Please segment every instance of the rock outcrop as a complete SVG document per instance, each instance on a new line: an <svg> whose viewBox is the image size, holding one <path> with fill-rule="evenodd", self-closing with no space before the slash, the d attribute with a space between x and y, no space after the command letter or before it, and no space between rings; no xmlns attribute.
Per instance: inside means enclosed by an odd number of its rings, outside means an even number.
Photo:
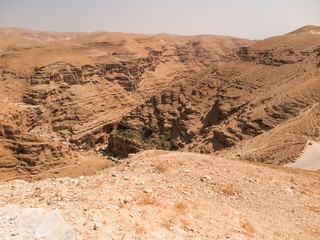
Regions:
<svg viewBox="0 0 320 240"><path fill-rule="evenodd" d="M184 150L209 153L219 150L232 148L235 154L249 160L280 164L293 161L308 139L317 140L319 136L318 132L320 125L318 120L319 108L319 83L320 75L319 66L320 56L319 52L320 36L305 33L281 36L259 41L223 57L207 69L187 80L182 80L175 83L160 93L153 96L143 104L139 106L122 120L128 124L135 127L142 137L144 133L143 128L147 125L155 129L154 138L151 142L157 141L166 135L175 140L177 145ZM149 148L153 148L154 144L149 144Z"/></svg>
<svg viewBox="0 0 320 240"><path fill-rule="evenodd" d="M0 204L13 203L25 208L32 206L37 208L44 207L48 212L58 208L66 223L74 227L79 239L101 240L124 239L237 239L255 240L284 239L318 239L320 220L320 190L319 173L285 168L280 166L276 167L258 163L252 164L245 161L235 161L227 158L225 154L218 156L185 152L174 152L147 150L130 156L111 167L91 176L83 176L76 178L63 177L46 179L29 183L19 180L0 182ZM0 229L6 231L13 228ZM0 239L7 239L1 235Z"/></svg>
<svg viewBox="0 0 320 240"><path fill-rule="evenodd" d="M66 40L66 35L56 34L56 42L41 40L42 45L26 41L28 47L19 45L3 45L0 69L2 85L1 90L1 122L0 126L1 170L7 173L34 174L65 164L75 164L84 151L103 147L108 153L121 156L144 149L152 148L174 150L180 149L207 153L225 150L244 159L279 164L294 160L307 140L317 141L318 136L319 89L320 43L319 34L313 34L317 29L308 27L292 33L255 42L246 46L248 40L214 36L181 37L164 35L146 36L97 32L90 34L73 34L71 40ZM129 128L117 132L120 123L128 124ZM25 57L40 54L38 58L27 61ZM16 33L16 37L25 38L24 33ZM226 54L232 49L239 48Z"/></svg>
<svg viewBox="0 0 320 240"><path fill-rule="evenodd" d="M79 161L82 151L91 150L107 143L111 132L115 129L121 118L154 94L180 79L187 78L213 63L226 52L247 44L251 40L216 36L175 37L166 35L146 36L142 35L99 32L89 33L50 33L8 28L1 28L0 33L1 49L0 66L0 105L1 109L0 116L0 170L6 173L6 178L28 174L37 174L60 166L71 165ZM109 147L114 151L122 144ZM111 142L116 139L120 139L110 137Z"/></svg>
<svg viewBox="0 0 320 240"><path fill-rule="evenodd" d="M55 210L48 212L41 208L27 208L23 209L16 205L6 205L0 209L0 239L25 240L43 239L50 240L77 240L76 231L65 223L58 210Z"/></svg>

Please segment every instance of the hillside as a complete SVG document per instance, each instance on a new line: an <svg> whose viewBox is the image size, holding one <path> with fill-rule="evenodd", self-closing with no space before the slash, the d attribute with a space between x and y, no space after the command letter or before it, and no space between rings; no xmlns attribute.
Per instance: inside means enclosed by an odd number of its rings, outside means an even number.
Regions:
<svg viewBox="0 0 320 240"><path fill-rule="evenodd" d="M91 33L54 33L12 28L0 28L0 108L0 165L1 177L29 174L37 174L57 167L74 164L87 156L86 151L94 149L100 144L105 144L110 133L121 118L154 94L180 79L187 78L207 67L227 52L251 42L250 40L218 36L194 36L186 37L161 34L152 36L120 33L110 33L99 31Z"/></svg>
<svg viewBox="0 0 320 240"><path fill-rule="evenodd" d="M306 26L286 34L257 41L219 36L138 35L97 31L92 33L55 33L0 27L0 239L43 239L52 234L51 239L83 240L106 239L248 239L320 239L320 209L320 177L319 173L320 147L320 29L316 26Z"/></svg>
<svg viewBox="0 0 320 240"><path fill-rule="evenodd" d="M153 96L122 119L123 123L126 127L126 131L134 136L130 143L134 148L127 147L127 152L150 148L169 149L178 149L206 153L217 152L250 160L276 164L282 164L294 161L303 148L307 140L318 141L320 124L319 120L320 46L320 34L310 30L310 26L288 34L255 42L232 53L223 57L201 72L188 79L183 79L174 83L160 93ZM119 136L111 136L109 146L128 145L128 141L122 141ZM115 146L107 149L120 153Z"/></svg>
<svg viewBox="0 0 320 240"><path fill-rule="evenodd" d="M59 178L42 180L31 183L18 180L0 183L0 220L1 218L1 207L8 203L18 205L24 208L43 208L48 212L57 208L69 226L74 226L79 240L122 239L177 239L253 239L286 239L291 240L310 239L318 239L320 235L319 174L297 170L286 169L228 159L224 157L216 157L204 154L169 152L151 150L139 153L125 160L122 164L118 164L93 176L74 178ZM0 223L0 233L8 233L8 224L15 236L11 239L23 239L20 234L15 233L11 221Z"/></svg>

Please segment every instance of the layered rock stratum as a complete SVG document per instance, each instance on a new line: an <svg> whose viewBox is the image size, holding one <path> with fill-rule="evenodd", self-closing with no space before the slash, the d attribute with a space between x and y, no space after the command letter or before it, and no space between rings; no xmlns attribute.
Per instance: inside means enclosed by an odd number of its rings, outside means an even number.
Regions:
<svg viewBox="0 0 320 240"><path fill-rule="evenodd" d="M1 172L5 172L6 176L37 174L66 164L71 165L79 161L80 150L92 150L100 144L105 145L109 136L121 118L147 99L153 94L160 91L180 79L187 78L207 67L227 52L251 42L251 40L217 36L193 36L189 37L173 36L163 34L154 36L103 32L99 31L91 33L53 33L3 27L0 31L0 74L1 78L0 149L1 159L0 164Z"/></svg>
<svg viewBox="0 0 320 240"><path fill-rule="evenodd" d="M258 41L218 36L205 36L143 35L101 32L85 33L53 33L11 28L0 28L0 202L0 238L9 239L44 238L50 235L72 239L315 239L320 237L319 173L317 169L319 133L320 59L320 27L306 26L290 33ZM47 218L59 221L62 231L56 231L47 224ZM40 224L33 224L32 219Z"/></svg>
<svg viewBox="0 0 320 240"><path fill-rule="evenodd" d="M206 153L221 152L231 154L247 160L276 164L282 164L294 161L299 155L308 140L319 141L319 110L320 52L320 32L318 27L307 26L291 33L258 41L222 57L209 67L188 79L181 79L159 93L154 95L125 116L122 120L145 148L182 149L186 151L192 151ZM146 126L153 131L151 136L146 137Z"/></svg>

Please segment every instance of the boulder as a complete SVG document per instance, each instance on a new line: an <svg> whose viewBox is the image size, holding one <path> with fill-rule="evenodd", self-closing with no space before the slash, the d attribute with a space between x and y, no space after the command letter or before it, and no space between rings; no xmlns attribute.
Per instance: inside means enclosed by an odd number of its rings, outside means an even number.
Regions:
<svg viewBox="0 0 320 240"><path fill-rule="evenodd" d="M24 209L19 206L15 205L6 205L0 209L0 239L29 240L39 239L44 240L77 240L75 229L65 223L63 219L58 210L47 212L42 208L26 208Z"/></svg>

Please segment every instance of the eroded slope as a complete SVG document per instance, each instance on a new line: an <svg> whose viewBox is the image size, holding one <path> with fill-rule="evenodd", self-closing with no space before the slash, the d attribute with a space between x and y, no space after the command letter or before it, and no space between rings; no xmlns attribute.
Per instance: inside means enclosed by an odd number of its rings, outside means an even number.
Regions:
<svg viewBox="0 0 320 240"><path fill-rule="evenodd" d="M0 66L1 88L0 137L1 171L7 173L5 177L30 173L35 174L40 173L53 167L73 164L79 160L78 151L92 149L100 144L105 144L110 133L122 116L129 112L155 92L159 91L174 82L187 77L208 66L226 52L250 42L250 40L216 36L202 36L186 37L162 35L148 36L142 35L115 33L108 33L99 31L92 33L63 33L41 32L22 29L2 28L0 32Z"/></svg>
<svg viewBox="0 0 320 240"><path fill-rule="evenodd" d="M132 129L132 134L136 133L143 149L153 147L168 149L175 149L180 148L190 151L211 152L232 147L233 153L246 159L279 164L293 161L301 150L308 139L317 140L319 136L319 123L320 39L320 35L313 32L308 28L302 28L306 30L256 42L222 58L206 70L190 79L177 82L159 94L154 96L131 112L123 121ZM146 137L147 126L152 128L153 133Z"/></svg>

